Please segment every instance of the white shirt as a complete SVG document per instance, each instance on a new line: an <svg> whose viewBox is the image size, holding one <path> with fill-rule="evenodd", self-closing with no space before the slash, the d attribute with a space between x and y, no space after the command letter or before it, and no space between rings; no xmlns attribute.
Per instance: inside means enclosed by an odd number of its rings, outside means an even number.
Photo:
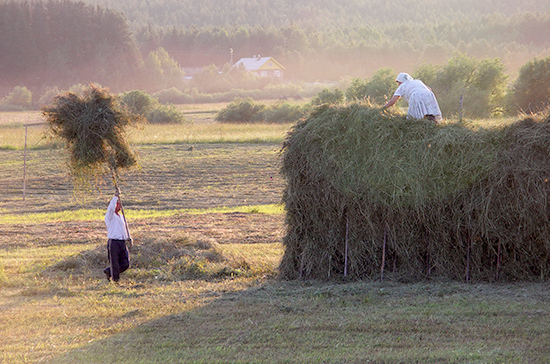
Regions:
<svg viewBox="0 0 550 364"><path fill-rule="evenodd" d="M426 115L440 116L441 112L434 94L421 80L410 80L402 83L395 91L394 95L403 97L409 104L408 114L413 117L421 119Z"/></svg>
<svg viewBox="0 0 550 364"><path fill-rule="evenodd" d="M107 239L128 240L128 236L125 224L125 220L121 214L116 214L115 211L116 204L118 200L118 196L114 196L109 203L105 217L105 221L107 228Z"/></svg>

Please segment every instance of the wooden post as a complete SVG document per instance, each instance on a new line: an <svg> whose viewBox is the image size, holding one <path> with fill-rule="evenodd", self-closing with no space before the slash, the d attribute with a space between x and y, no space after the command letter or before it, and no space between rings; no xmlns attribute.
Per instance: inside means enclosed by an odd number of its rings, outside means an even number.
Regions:
<svg viewBox="0 0 550 364"><path fill-rule="evenodd" d="M386 253L387 232L387 227L386 225L384 232L383 247L382 254L381 273L381 281L383 280L384 276L385 257Z"/></svg>
<svg viewBox="0 0 550 364"><path fill-rule="evenodd" d="M462 122L463 103L463 95L461 95L460 98L459 116L459 122Z"/></svg>
<svg viewBox="0 0 550 364"><path fill-rule="evenodd" d="M468 231L467 242L467 250L465 275L465 279L467 283L469 283L470 275L470 265L471 245L471 236L470 231Z"/></svg>
<svg viewBox="0 0 550 364"><path fill-rule="evenodd" d="M348 251L349 231L349 218L350 217L346 216L346 225L345 244L345 252L344 271L344 277L347 277L348 275Z"/></svg>
<svg viewBox="0 0 550 364"><path fill-rule="evenodd" d="M28 124L25 124L25 129L24 148L24 160L23 179L23 201L25 201L26 193L26 169L27 149L27 140L28 128Z"/></svg>
<svg viewBox="0 0 550 364"><path fill-rule="evenodd" d="M499 280L499 276L501 260L501 243L500 239L498 240L497 255L496 270L496 274L495 279L498 280Z"/></svg>

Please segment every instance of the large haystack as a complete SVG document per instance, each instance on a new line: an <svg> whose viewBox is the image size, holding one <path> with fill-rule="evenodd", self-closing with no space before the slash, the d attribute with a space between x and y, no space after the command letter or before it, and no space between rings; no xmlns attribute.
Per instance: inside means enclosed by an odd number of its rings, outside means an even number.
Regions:
<svg viewBox="0 0 550 364"><path fill-rule="evenodd" d="M284 239L285 253L279 270L284 278L333 278L337 277L370 278L390 277L409 281L438 276L461 280L523 280L546 279L550 272L549 192L550 168L550 123L529 118L506 127L490 129L474 129L455 124L439 125L389 114L364 106L353 105L345 107L322 107L290 131L283 147L283 163L281 171L287 182L283 199L287 210L287 233Z"/></svg>

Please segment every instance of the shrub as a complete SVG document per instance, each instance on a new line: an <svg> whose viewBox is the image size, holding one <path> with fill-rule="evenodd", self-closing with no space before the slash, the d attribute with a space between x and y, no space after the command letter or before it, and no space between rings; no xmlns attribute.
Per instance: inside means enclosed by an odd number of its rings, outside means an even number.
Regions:
<svg viewBox="0 0 550 364"><path fill-rule="evenodd" d="M337 88L332 90L325 88L310 102L314 105L329 104L341 104L344 100L344 95L342 91Z"/></svg>
<svg viewBox="0 0 550 364"><path fill-rule="evenodd" d="M388 96L392 95L395 90L395 80L396 74L391 68L382 68L376 72L367 82L367 80L353 79L351 86L346 91L346 98L349 100L359 100L367 98L378 104L384 103Z"/></svg>
<svg viewBox="0 0 550 364"><path fill-rule="evenodd" d="M257 104L250 97L245 99L236 99L226 106L226 108L218 112L216 116L216 121L227 122L251 122L258 121L261 112L265 109L265 105Z"/></svg>
<svg viewBox="0 0 550 364"><path fill-rule="evenodd" d="M145 115L149 112L158 104L158 100L149 95L146 91L134 90L124 93L121 97L122 103L128 107L130 111L136 114L141 115Z"/></svg>
<svg viewBox="0 0 550 364"><path fill-rule="evenodd" d="M25 108L30 108L32 101L32 94L30 90L25 87L17 86L5 97L1 101L2 104L20 107Z"/></svg>
<svg viewBox="0 0 550 364"><path fill-rule="evenodd" d="M149 122L155 124L181 123L185 122L185 118L183 114L173 105L162 105L154 109L149 112L146 117Z"/></svg>
<svg viewBox="0 0 550 364"><path fill-rule="evenodd" d="M297 98L300 94L304 92L303 88L299 85L292 83L276 83L266 85L260 92L263 98L270 99L293 98Z"/></svg>
<svg viewBox="0 0 550 364"><path fill-rule="evenodd" d="M501 115L504 105L504 91L507 78L504 74L504 65L497 59L478 60L462 55L458 55L450 60L446 65L439 67L422 67L415 76L432 88L436 96L442 112L444 116L458 115L460 110L460 97L463 96L463 116L471 118L484 118Z"/></svg>
<svg viewBox="0 0 550 364"><path fill-rule="evenodd" d="M192 102L192 98L185 94L185 93L174 87L167 89L154 93L154 97L156 97L160 103L165 104L179 104L188 103Z"/></svg>
<svg viewBox="0 0 550 364"><path fill-rule="evenodd" d="M292 105L287 102L282 102L265 109L258 115L258 119L266 122L273 123L280 123L295 122L302 118L305 111L300 105Z"/></svg>
<svg viewBox="0 0 550 364"><path fill-rule="evenodd" d="M550 105L550 57L542 59L533 59L520 68L519 75L517 79L509 91L507 107L507 111L512 114L517 112L532 113L536 113L545 109Z"/></svg>

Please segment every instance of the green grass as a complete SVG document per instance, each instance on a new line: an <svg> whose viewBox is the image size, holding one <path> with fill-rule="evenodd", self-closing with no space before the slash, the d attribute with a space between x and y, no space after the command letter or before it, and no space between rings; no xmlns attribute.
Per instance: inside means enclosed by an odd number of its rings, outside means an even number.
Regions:
<svg viewBox="0 0 550 364"><path fill-rule="evenodd" d="M268 204L268 205L221 207L202 209L187 209L145 210L141 209L135 210L129 210L126 214L127 219L151 219L165 217L170 217L181 214L196 214L227 213L240 212L245 213L268 214L280 214L284 213L284 207L280 204ZM101 209L83 209L72 211L61 211L23 214L12 214L0 211L0 224L29 223L33 224L51 222L80 221L101 220L105 215L105 211Z"/></svg>
<svg viewBox="0 0 550 364"><path fill-rule="evenodd" d="M149 124L144 125L138 129L129 129L129 139L133 145L154 144L193 144L216 143L278 143L282 141L286 132L291 124L199 124L180 124L159 125ZM25 148L25 128L20 126L7 126L1 128L0 139L0 149L9 150L20 150ZM28 128L27 135L27 149L42 149L47 148L54 144L62 144L45 136L45 125L36 125Z"/></svg>

